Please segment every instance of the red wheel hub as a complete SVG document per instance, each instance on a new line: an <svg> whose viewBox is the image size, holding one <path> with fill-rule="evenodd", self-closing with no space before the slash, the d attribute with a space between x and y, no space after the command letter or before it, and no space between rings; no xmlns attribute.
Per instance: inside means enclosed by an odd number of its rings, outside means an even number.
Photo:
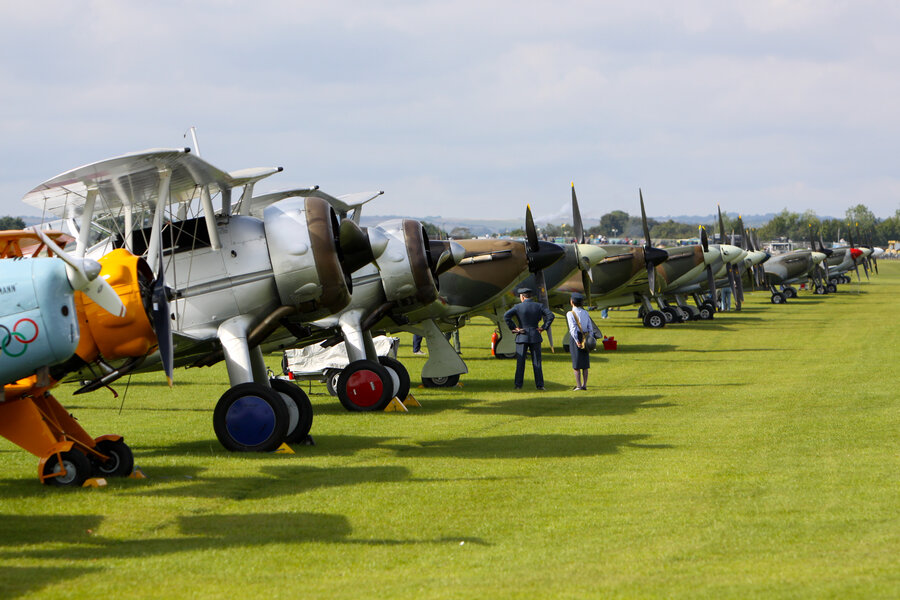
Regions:
<svg viewBox="0 0 900 600"><path fill-rule="evenodd" d="M363 369L354 373L348 378L347 383L346 390L348 398L356 405L367 407L375 405L381 398L384 388L384 384L378 374L372 371Z"/></svg>

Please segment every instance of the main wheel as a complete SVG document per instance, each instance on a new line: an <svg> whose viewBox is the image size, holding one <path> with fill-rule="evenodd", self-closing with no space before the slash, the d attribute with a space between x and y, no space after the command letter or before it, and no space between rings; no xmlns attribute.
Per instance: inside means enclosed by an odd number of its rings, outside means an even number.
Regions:
<svg viewBox="0 0 900 600"><path fill-rule="evenodd" d="M703 320L709 320L714 318L715 308L713 304L709 302L703 302L698 308L699 314L699 318Z"/></svg>
<svg viewBox="0 0 900 600"><path fill-rule="evenodd" d="M792 287L788 287L783 290L783 294L785 298L796 298L797 296L797 290Z"/></svg>
<svg viewBox="0 0 900 600"><path fill-rule="evenodd" d="M837 285L833 283L829 283L826 287L827 294L828 293L836 293L837 289Z"/></svg>
<svg viewBox="0 0 900 600"><path fill-rule="evenodd" d="M384 409L392 398L393 385L391 376L386 369L379 364L368 360L359 360L351 363L342 370L336 387L337 395L342 405L349 411L358 412L379 411Z"/></svg>
<svg viewBox="0 0 900 600"><path fill-rule="evenodd" d="M126 477L131 474L134 468L134 463L133 454L128 445L121 440L102 439L96 442L95 450L109 458L104 463L98 459L92 458L93 475L100 477Z"/></svg>
<svg viewBox="0 0 900 600"><path fill-rule="evenodd" d="M306 393L297 385L281 379L271 379L270 386L283 398L290 415L290 422L284 441L288 443L296 443L306 439L310 431L313 420L313 411L311 403Z"/></svg>
<svg viewBox="0 0 900 600"><path fill-rule="evenodd" d="M80 450L73 448L68 451L53 455L48 458L43 468L43 483L62 487L81 487L92 474L92 468L89 460ZM52 476L54 474L63 472L65 471L64 475Z"/></svg>
<svg viewBox="0 0 900 600"><path fill-rule="evenodd" d="M820 285L816 285L815 290L815 294L820 295L822 295L826 294L826 290L825 286Z"/></svg>
<svg viewBox="0 0 900 600"><path fill-rule="evenodd" d="M380 364L387 369L392 378L396 386L392 397L396 397L402 401L406 399L409 394L410 388L410 377L408 371L402 363L395 359L382 355L379 359Z"/></svg>
<svg viewBox="0 0 900 600"><path fill-rule="evenodd" d="M661 311L654 310L650 311L644 316L643 321L644 326L652 328L661 328L665 326L666 322L666 317Z"/></svg>
<svg viewBox="0 0 900 600"><path fill-rule="evenodd" d="M774 292L771 297L771 302L774 304L783 304L786 302L785 295L780 292Z"/></svg>
<svg viewBox="0 0 900 600"><path fill-rule="evenodd" d="M695 320L699 319L699 315L697 311L688 305L679 305L678 307L684 316L684 321Z"/></svg>
<svg viewBox="0 0 900 600"><path fill-rule="evenodd" d="M277 449L285 440L290 424L290 416L287 405L281 395L273 390L257 383L243 383L231 388L222 395L214 409L213 424L216 435L222 445L230 451L255 452L268 452Z"/></svg>
<svg viewBox="0 0 900 600"><path fill-rule="evenodd" d="M457 385L461 376L457 373L456 375L428 378L430 377L422 377L422 383L426 388L443 387L453 387Z"/></svg>
<svg viewBox="0 0 900 600"><path fill-rule="evenodd" d="M667 323L679 323L683 321L678 311L674 307L668 306L661 310L665 317Z"/></svg>

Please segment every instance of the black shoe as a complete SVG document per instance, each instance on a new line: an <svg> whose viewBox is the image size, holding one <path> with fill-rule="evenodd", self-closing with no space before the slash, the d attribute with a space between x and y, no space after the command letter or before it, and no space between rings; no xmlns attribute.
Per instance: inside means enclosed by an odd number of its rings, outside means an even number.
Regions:
<svg viewBox="0 0 900 600"><path fill-rule="evenodd" d="M545 391L545 388L542 386L535 388L539 391Z"/></svg>
<svg viewBox="0 0 900 600"><path fill-rule="evenodd" d="M519 385L513 387L517 390L522 389L522 386L517 386Z"/></svg>

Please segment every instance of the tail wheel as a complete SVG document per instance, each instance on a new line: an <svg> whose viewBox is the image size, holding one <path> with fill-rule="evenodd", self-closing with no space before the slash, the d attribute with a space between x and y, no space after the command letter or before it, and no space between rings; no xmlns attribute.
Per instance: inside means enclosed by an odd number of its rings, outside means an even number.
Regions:
<svg viewBox="0 0 900 600"><path fill-rule="evenodd" d="M252 452L267 452L275 450L285 441L290 422L289 411L281 395L271 389L256 383L244 383L230 388L219 400L214 410L213 423L216 435L223 447L231 451Z"/></svg>
<svg viewBox="0 0 900 600"><path fill-rule="evenodd" d="M390 357L383 356L379 358L380 364L388 370L394 380L396 376L395 384L397 386L392 397L398 397L401 401L406 399L409 394L410 388L410 377L408 371L402 363Z"/></svg>
<svg viewBox="0 0 900 600"><path fill-rule="evenodd" d="M366 360L359 360L351 363L341 371L336 388L338 398L343 406L349 411L358 412L379 411L384 409L391 400L393 389L392 377L384 367L372 361Z"/></svg>
<svg viewBox="0 0 900 600"><path fill-rule="evenodd" d="M289 427L284 441L288 443L296 443L306 439L310 431L313 420L313 411L311 403L306 393L297 385L281 379L271 379L270 383L272 387L284 400L291 415Z"/></svg>
<svg viewBox="0 0 900 600"><path fill-rule="evenodd" d="M428 378L430 377L422 377L422 383L426 388L445 387L453 387L457 385L459 381L460 375L457 374L449 376Z"/></svg>
<svg viewBox="0 0 900 600"><path fill-rule="evenodd" d="M92 469L89 459L79 450L73 447L71 450L55 454L48 458L44 465L42 475L42 481L46 484L62 487L81 487L92 474Z"/></svg>
<svg viewBox="0 0 900 600"><path fill-rule="evenodd" d="M666 317L661 311L655 310L650 311L644 316L643 321L644 326L652 328L661 328L665 326L666 322Z"/></svg>
<svg viewBox="0 0 900 600"><path fill-rule="evenodd" d="M108 477L126 477L131 474L134 468L134 463L133 454L129 446L121 440L102 439L96 442L95 449L98 452L106 456L108 460L101 462L98 458L92 461L93 472L95 476Z"/></svg>

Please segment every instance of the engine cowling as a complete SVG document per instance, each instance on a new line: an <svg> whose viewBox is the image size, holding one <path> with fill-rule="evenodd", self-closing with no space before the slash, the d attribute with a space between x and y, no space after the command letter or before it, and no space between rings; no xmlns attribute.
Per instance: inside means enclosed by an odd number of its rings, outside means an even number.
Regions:
<svg viewBox="0 0 900 600"><path fill-rule="evenodd" d="M292 197L277 202L265 208L263 219L269 254L280 299L283 305L295 307L303 320L313 320L330 315L346 307L350 301L351 283L342 266L343 257L341 252L339 226L336 214L327 202L315 197Z"/></svg>
<svg viewBox="0 0 900 600"><path fill-rule="evenodd" d="M431 246L425 229L419 221L408 219L398 219L383 223L374 228L384 233L388 241L387 246L384 251L376 260L379 269L387 300L401 304L414 302L425 304L432 302L438 298L438 280L435 273L435 262L431 255Z"/></svg>

